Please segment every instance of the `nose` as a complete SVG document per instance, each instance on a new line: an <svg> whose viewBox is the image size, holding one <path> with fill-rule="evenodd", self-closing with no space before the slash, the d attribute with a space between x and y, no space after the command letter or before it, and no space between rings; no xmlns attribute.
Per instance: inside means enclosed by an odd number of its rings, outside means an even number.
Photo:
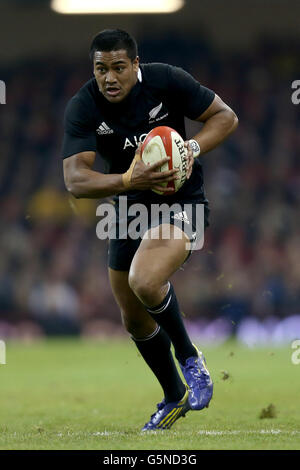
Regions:
<svg viewBox="0 0 300 470"><path fill-rule="evenodd" d="M116 80L114 73L112 72L114 71L108 71L106 75L106 79L105 79L107 84L111 84L117 81Z"/></svg>

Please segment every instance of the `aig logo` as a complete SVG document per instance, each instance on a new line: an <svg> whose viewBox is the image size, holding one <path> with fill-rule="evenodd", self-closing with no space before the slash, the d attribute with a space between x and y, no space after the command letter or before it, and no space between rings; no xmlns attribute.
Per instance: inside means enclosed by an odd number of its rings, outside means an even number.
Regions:
<svg viewBox="0 0 300 470"><path fill-rule="evenodd" d="M6 86L4 82L5 81L0 80L0 104L6 104Z"/></svg>

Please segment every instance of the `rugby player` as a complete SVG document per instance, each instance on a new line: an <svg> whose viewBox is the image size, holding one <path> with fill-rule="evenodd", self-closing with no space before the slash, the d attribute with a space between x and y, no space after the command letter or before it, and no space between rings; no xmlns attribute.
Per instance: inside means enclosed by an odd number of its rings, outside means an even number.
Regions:
<svg viewBox="0 0 300 470"><path fill-rule="evenodd" d="M103 198L113 196L118 216L120 196L127 196L128 207L137 202L147 205L166 203L170 205L177 203L184 209L184 204L190 204L194 208L199 204L204 204L205 226L209 224L208 220L209 210L204 191L201 161L202 155L214 148L235 130L239 121L231 108L213 91L203 86L188 73L180 68L160 63L140 64L135 40L125 30L103 30L93 39L90 50L94 77L86 83L68 103L65 114L65 130L63 148L64 179L67 190L77 198ZM111 239L109 243L108 265L110 282L114 296L120 308L123 323L142 356L158 380L165 396L141 431L170 428L176 420L190 410L200 410L209 405L213 391L213 384L203 355L192 343L185 328L177 298L169 279L186 260L190 253L186 246L188 239L192 244L195 239L195 221L176 218L160 219L153 224L150 218L146 233L137 240L131 237ZM168 126L175 129L184 139L186 148L187 180L177 192L163 184L178 178L177 170L157 171L167 159L149 166L144 164L140 156L140 144L150 130L158 126ZM184 116L204 124L191 141L186 141ZM102 173L93 170L97 151L107 167ZM186 383L181 380L171 351L171 342ZM163 228L167 225L171 236L167 239L163 236ZM158 195L153 189L164 194Z"/></svg>

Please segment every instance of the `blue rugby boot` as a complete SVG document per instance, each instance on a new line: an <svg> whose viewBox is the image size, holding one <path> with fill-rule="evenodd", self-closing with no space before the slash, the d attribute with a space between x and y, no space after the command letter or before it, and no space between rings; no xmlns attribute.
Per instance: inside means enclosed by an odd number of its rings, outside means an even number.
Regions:
<svg viewBox="0 0 300 470"><path fill-rule="evenodd" d="M189 400L189 391L186 387L186 391L182 399L176 402L172 402L166 404L164 400L157 405L157 411L151 415L150 421L146 423L142 429L142 432L146 431L157 430L170 429L177 419L181 417L184 417L186 412L190 411Z"/></svg>
<svg viewBox="0 0 300 470"><path fill-rule="evenodd" d="M187 383L189 387L189 405L192 410L200 410L208 406L213 394L213 383L206 365L206 362L203 353L197 349L195 345L194 346L198 353L198 357L193 356L188 358L185 363L185 365L180 365L182 372Z"/></svg>

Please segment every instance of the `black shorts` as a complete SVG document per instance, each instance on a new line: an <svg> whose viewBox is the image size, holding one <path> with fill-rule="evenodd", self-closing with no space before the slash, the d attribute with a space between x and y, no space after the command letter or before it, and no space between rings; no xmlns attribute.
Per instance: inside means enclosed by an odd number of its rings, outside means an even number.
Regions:
<svg viewBox="0 0 300 470"><path fill-rule="evenodd" d="M110 237L108 255L108 266L114 270L129 271L132 260L141 242L143 235L148 229L163 224L177 225L186 234L191 243L187 259L197 243L203 236L204 231L209 225L209 210L207 201L179 201L175 203L174 210L158 213L151 213L151 209L154 205L145 205L148 215L141 218L139 213L136 215L130 215L127 211L121 210L121 204L115 204L116 214L116 220L113 229L114 236ZM128 204L128 208L134 209L132 204ZM135 228L138 227L139 237ZM141 224L137 223L139 220L143 220Z"/></svg>

